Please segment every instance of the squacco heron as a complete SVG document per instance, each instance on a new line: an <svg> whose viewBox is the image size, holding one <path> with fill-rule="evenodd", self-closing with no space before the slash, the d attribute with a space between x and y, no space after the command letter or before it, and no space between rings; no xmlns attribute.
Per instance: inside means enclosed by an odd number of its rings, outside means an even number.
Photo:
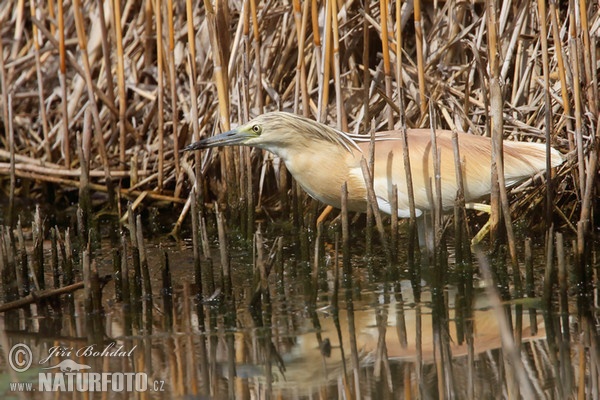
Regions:
<svg viewBox="0 0 600 400"><path fill-rule="evenodd" d="M243 125L224 133L201 140L188 146L183 150L193 150L219 146L236 145L252 146L270 151L282 159L290 173L308 194L319 201L337 208L341 208L341 187L346 181L348 190L348 207L349 211L365 212L368 206L366 185L361 166L361 158L369 158L369 136L348 134L298 115L282 112L271 112L262 115ZM388 214L395 212L400 218L410 217L409 203L403 157L403 144L399 131L378 132L375 137L373 184L379 209ZM489 194L491 190L491 142L490 138L459 132L458 139L461 158L465 201L472 202ZM432 209L434 192L434 172L430 129L408 129L407 135L414 192L415 211L418 216ZM544 144L526 142L504 141L504 172L506 185L510 186L546 169L546 149ZM437 144L439 151L441 178L441 200L444 210L453 207L458 188L455 172L452 131L436 130ZM559 166L563 160L561 153L551 148L551 166ZM393 184L397 189L397 210L393 210L391 202Z"/></svg>

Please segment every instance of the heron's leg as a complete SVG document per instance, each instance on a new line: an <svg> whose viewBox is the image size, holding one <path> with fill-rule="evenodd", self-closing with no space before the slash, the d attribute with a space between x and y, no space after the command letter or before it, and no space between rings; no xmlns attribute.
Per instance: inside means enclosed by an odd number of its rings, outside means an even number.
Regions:
<svg viewBox="0 0 600 400"><path fill-rule="evenodd" d="M485 212L489 214L491 214L491 206L487 204L481 203L465 203L465 208L473 210Z"/></svg>
<svg viewBox="0 0 600 400"><path fill-rule="evenodd" d="M471 248L480 243L487 234L489 233L491 224L489 219L484 225L472 239L471 242ZM491 215L491 206L486 204L480 203L466 203L464 208L485 212Z"/></svg>
<svg viewBox="0 0 600 400"><path fill-rule="evenodd" d="M435 241L434 236L435 237L430 213L424 212L422 215L416 218L419 246L421 249L425 249L428 260L434 253L435 248L434 241Z"/></svg>
<svg viewBox="0 0 600 400"><path fill-rule="evenodd" d="M317 221L317 225L320 223L322 223L330 213L332 211L333 207L329 205L327 205L327 206L322 212L318 218Z"/></svg>

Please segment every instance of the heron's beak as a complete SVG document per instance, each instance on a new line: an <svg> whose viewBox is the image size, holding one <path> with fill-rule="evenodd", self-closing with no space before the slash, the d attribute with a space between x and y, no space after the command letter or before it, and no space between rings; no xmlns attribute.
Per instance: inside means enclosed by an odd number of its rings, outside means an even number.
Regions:
<svg viewBox="0 0 600 400"><path fill-rule="evenodd" d="M245 141L251 138L256 137L253 133L241 130L238 127L229 131L210 137L201 140L191 144L184 148L182 151L188 151L208 148L213 147L244 144Z"/></svg>

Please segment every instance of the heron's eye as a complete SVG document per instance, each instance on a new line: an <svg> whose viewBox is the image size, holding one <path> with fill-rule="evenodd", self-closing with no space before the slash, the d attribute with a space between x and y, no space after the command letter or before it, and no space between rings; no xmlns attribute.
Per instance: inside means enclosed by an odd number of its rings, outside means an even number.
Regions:
<svg viewBox="0 0 600 400"><path fill-rule="evenodd" d="M254 133L259 134L261 133L262 129L259 125L253 125L252 128L251 128Z"/></svg>

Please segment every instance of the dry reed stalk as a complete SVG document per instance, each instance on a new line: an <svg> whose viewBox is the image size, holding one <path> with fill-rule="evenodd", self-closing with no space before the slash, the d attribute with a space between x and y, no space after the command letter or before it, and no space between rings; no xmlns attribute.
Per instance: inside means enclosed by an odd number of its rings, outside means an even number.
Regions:
<svg viewBox="0 0 600 400"><path fill-rule="evenodd" d="M65 294L69 294L81 289L84 288L84 281L54 289L39 290L29 294L28 294L14 301L4 303L0 305L0 313L22 308L27 305L56 297Z"/></svg>
<svg viewBox="0 0 600 400"><path fill-rule="evenodd" d="M225 226L224 217L221 211L219 211L217 203L215 206L215 210L219 241L221 271L221 275L223 280L223 290L228 302L232 302L232 298L233 294L232 289L231 267L230 262L228 240Z"/></svg>
<svg viewBox="0 0 600 400"><path fill-rule="evenodd" d="M431 260L433 265L436 265L438 258L436 253L440 248L442 236L442 200L440 160L440 149L437 145L437 138L435 124L436 124L435 115L432 111L433 109L433 102L429 103L430 112L431 130L430 129L431 139L431 150L434 173L434 190L430 190L434 195L432 200L431 209L433 212L433 239L433 246L428 249L433 253L428 256L433 257ZM430 181L428 185L432 185ZM428 235L426 231L424 235Z"/></svg>
<svg viewBox="0 0 600 400"><path fill-rule="evenodd" d="M256 105L259 114L262 114L264 109L264 98L262 92L262 86L263 88L262 79L263 75L261 57L261 51L260 28L258 22L258 13L256 9L256 0L250 0L250 18L252 18L252 32L254 39L252 45L254 48L254 66L255 70L254 73L256 81L255 84L255 91L254 95L256 99Z"/></svg>
<svg viewBox="0 0 600 400"><path fill-rule="evenodd" d="M369 54L370 48L369 44L370 36L369 32L370 26L369 22L370 6L370 0L365 0L364 11L364 15L362 19L363 39L362 65L363 69L363 91L362 118L361 125L357 124L357 129L362 126L362 130L366 131L371 119L369 111L370 110L369 105L370 72L368 67L369 65Z"/></svg>
<svg viewBox="0 0 600 400"><path fill-rule="evenodd" d="M163 2L159 0L155 0L153 3L154 13L156 24L156 40L157 88L157 97L158 111L157 115L158 145L158 171L157 188L160 193L163 189L164 167L164 82L163 49L162 6Z"/></svg>
<svg viewBox="0 0 600 400"><path fill-rule="evenodd" d="M201 237L200 224L200 214L196 200L195 189L193 188L190 194L191 203L192 221L192 243L193 257L194 273L196 285L196 297L198 300L197 312L198 316L198 323L201 331L204 331L205 325L205 321L204 308L202 304L204 289L200 253L200 248L204 249L200 241ZM203 255L208 258L211 254L208 252Z"/></svg>
<svg viewBox="0 0 600 400"><path fill-rule="evenodd" d="M421 11L421 0L414 0L414 19L416 43L417 71L418 70L419 95L420 111L420 117L421 121L424 121L428 106L427 105L427 99L425 93L425 70L423 48L423 27Z"/></svg>
<svg viewBox="0 0 600 400"><path fill-rule="evenodd" d="M572 120L571 103L568 91L569 85L567 81L565 65L563 57L563 45L561 41L561 37L559 31L560 27L558 19L558 12L555 1L550 1L550 12L552 27L552 34L560 83L561 96L564 113L567 117L566 121L569 140L569 147L572 151L574 147L572 136Z"/></svg>
<svg viewBox="0 0 600 400"><path fill-rule="evenodd" d="M386 338L388 322L388 312L386 308L382 308L376 311L376 324L378 331L378 336L375 354L375 362L373 374L378 383L382 378L382 374L385 377L384 382L386 382L391 393L394 393L394 388L386 342L385 338ZM383 373L381 370L383 367Z"/></svg>
<svg viewBox="0 0 600 400"><path fill-rule="evenodd" d="M322 59L321 74L319 90L318 110L317 119L320 122L326 122L327 118L327 113L329 98L329 85L331 66L331 62L332 20L333 16L331 14L332 9L329 3L335 0L326 0L325 11L325 24L324 28L325 38L325 43L322 52Z"/></svg>
<svg viewBox="0 0 600 400"><path fill-rule="evenodd" d="M398 99L399 104L400 126L400 135L402 146L403 165L406 176L406 193L408 198L409 212L409 231L407 251L407 262L412 275L411 279L415 279L415 266L419 263L415 263L415 246L417 231L416 210L414 196L414 187L412 177L412 171L411 167L406 126L404 103L402 94L399 94ZM417 293L416 298L419 297Z"/></svg>
<svg viewBox="0 0 600 400"><path fill-rule="evenodd" d="M388 25L389 18L388 13L389 7L388 0L380 0L381 33L383 60L385 87L385 93L388 98L392 100L392 83L391 68L390 55L389 40L388 36L390 29ZM390 131L394 128L394 124L392 108L390 104L386 104L386 112L387 126Z"/></svg>
<svg viewBox="0 0 600 400"><path fill-rule="evenodd" d="M244 2L241 14L240 21L243 25L242 36L241 42L243 47L242 58L242 72L239 80L241 88L238 87L240 99L241 114L240 115L243 123L247 122L250 118L250 91L249 87L250 65L251 52L250 41L250 19L249 2ZM235 59L233 56L230 60L230 65L234 63Z"/></svg>
<svg viewBox="0 0 600 400"><path fill-rule="evenodd" d="M453 130L452 135L453 151L455 167L455 174L457 185L457 191L454 209L455 239L456 263L461 264L469 258L463 253L468 250L468 246L464 246L465 237L463 237L463 227L466 227L467 238L469 237L468 232L468 228L466 222L466 214L464 192L464 186L462 169L464 161L461 157L460 153L457 130Z"/></svg>
<svg viewBox="0 0 600 400"><path fill-rule="evenodd" d="M403 83L402 72L403 68L402 53L402 29L401 25L402 17L402 2L403 1L399 0L396 5L396 16L395 33L396 31L395 39L396 41L394 49L396 57L395 63L396 69L395 71L396 75L396 93L397 101L400 102L400 96L402 95Z"/></svg>
<svg viewBox="0 0 600 400"><path fill-rule="evenodd" d="M398 226L399 220L397 212L395 213L391 213L390 220L390 244L392 260L393 263L396 264L398 260ZM393 184L391 192L392 196L390 204L392 210L398 210L398 189L396 184ZM388 156L388 162L391 163L392 161L392 152Z"/></svg>
<svg viewBox="0 0 600 400"><path fill-rule="evenodd" d="M39 113L42 121L43 141L43 145L46 154L46 158L50 161L52 161L52 156L50 148L49 127L45 104L45 96L43 86L44 79L42 75L40 56L40 45L39 41L40 37L36 25L32 25L32 36L34 45L34 49L36 72L38 87ZM35 0L30 0L30 9L31 17L36 18Z"/></svg>
<svg viewBox="0 0 600 400"><path fill-rule="evenodd" d="M126 120L127 106L126 95L125 72L124 61L122 23L121 8L120 1L114 0L113 5L113 21L115 38L116 54L116 60L117 64L116 75L118 88L119 108L118 112L119 126L119 163L124 170L126 163Z"/></svg>
<svg viewBox="0 0 600 400"><path fill-rule="evenodd" d="M16 185L15 150L15 137L12 119L13 115L12 96L6 96L7 100L6 107L8 119L7 118L9 141L9 161L10 159L9 170L10 179L9 198L8 223L11 227L14 223L15 208L14 210Z"/></svg>
<svg viewBox="0 0 600 400"><path fill-rule="evenodd" d="M188 56L186 59L186 71L188 76L190 95L190 116L192 128L192 141L198 141L200 138L200 134L197 93L196 85L197 79L196 56L195 31L194 24L194 16L192 0L186 0L186 14L187 44ZM202 184L200 178L202 173L201 166L201 156L200 152L194 152L195 167L193 174L194 179L192 181L194 190L190 191L188 203L193 201L200 208L197 212L198 215L203 214L202 209L203 197L202 192ZM185 216L185 207L178 222ZM187 175L192 175L190 171Z"/></svg>
<svg viewBox="0 0 600 400"><path fill-rule="evenodd" d="M175 41L173 0L168 0L167 5L168 42L169 49L168 56L169 83L171 91L172 122L172 127L173 149L175 170L178 177L180 173L179 150L179 131L178 133L179 121L178 116L179 114L178 109L176 76L175 55ZM181 182L178 178L178 183L177 187L181 188Z"/></svg>
<svg viewBox="0 0 600 400"><path fill-rule="evenodd" d="M340 42L339 33L337 0L330 0L331 12L331 20L332 22L331 27L332 31L331 48L334 77L334 83L336 95L336 107L337 127L343 131L348 131L348 126L344 108L344 100L341 88L340 54L339 47Z"/></svg>
<svg viewBox="0 0 600 400"><path fill-rule="evenodd" d="M107 152L102 133L102 125L97 104L94 95L94 91L90 66L90 62L87 51L87 36L85 32L83 17L81 11L81 0L74 0L74 9L77 34L82 60L84 64L84 75L86 84L94 122L94 132L96 139L104 170L107 190L109 197L109 203L113 205L113 189Z"/></svg>
<svg viewBox="0 0 600 400"><path fill-rule="evenodd" d="M552 110L550 92L550 78L547 35L548 37L547 26L547 20L546 3L542 0L537 1L541 32L540 37L542 51L542 61L544 84L545 122L546 156L546 210L546 216L545 221L547 229L552 222L552 203L553 199L552 180L551 150L552 128Z"/></svg>
<svg viewBox="0 0 600 400"><path fill-rule="evenodd" d="M490 225L490 241L494 246L498 238L498 232L502 219L502 210L500 182L503 166L503 129L504 131L502 110L503 102L499 79L499 55L497 31L498 29L497 12L497 4L495 0L486 0L486 21L488 29L488 54L490 74L489 81L489 112L491 119L488 127L492 141L491 168L490 186L492 187L490 201L491 209L491 213L489 221Z"/></svg>
<svg viewBox="0 0 600 400"><path fill-rule="evenodd" d="M212 52L214 65L214 76L219 102L219 118L222 129L226 131L230 129L229 116L229 92L227 82L227 71L223 65L227 65L223 57L223 51L220 40L221 39L220 32L217 31L216 13L211 3L207 0L204 3L206 14L206 18L208 26L208 30Z"/></svg>
<svg viewBox="0 0 600 400"><path fill-rule="evenodd" d="M386 237L382 219L379 209L372 182L370 177L371 173L365 158L361 158L361 167L367 190L367 196L369 205L372 209L381 243L384 249L388 265L392 265L392 256L388 241Z"/></svg>
<svg viewBox="0 0 600 400"><path fill-rule="evenodd" d="M138 253L139 251L139 255L141 270L141 277L143 285L143 290L144 300L148 302L148 308L151 309L152 307L152 291L146 247L143 234L143 228L141 219L141 215L135 215L135 222L136 226L135 231Z"/></svg>
<svg viewBox="0 0 600 400"><path fill-rule="evenodd" d="M58 11L57 15L58 21L59 45L59 76L61 99L62 136L61 140L62 144L61 148L65 166L69 170L71 163L69 133L69 119L67 97L66 68L65 30L63 2L58 0Z"/></svg>
<svg viewBox="0 0 600 400"><path fill-rule="evenodd" d="M314 61L313 63L317 78L317 88L319 89L323 87L322 54L322 49L321 36L319 24L319 9L317 4L317 0L311 0L311 23L313 39L313 49L314 47L313 55ZM321 113L317 111L316 115L317 121L321 121L320 117ZM317 107L320 107L321 99L319 91Z"/></svg>
<svg viewBox="0 0 600 400"><path fill-rule="evenodd" d="M112 71L113 69L111 57L111 48L109 42L109 35L108 31L112 23L108 25L105 15L104 7L107 6L111 17L115 14L112 11L112 1L107 1L107 2L98 6L98 23L100 26L103 63L104 65L100 69L104 71L105 77L104 81L106 85L105 91L110 104L115 105L115 95ZM108 121L110 129L105 136L109 136L112 139L117 137L116 116L113 114L109 114ZM99 81L103 81L99 73L98 77Z"/></svg>
<svg viewBox="0 0 600 400"><path fill-rule="evenodd" d="M596 73L596 64L592 64L592 56L594 49L591 45L589 24L587 13L589 5L586 1L578 0L570 3L572 8L574 6L579 9L579 18L575 20L579 22L578 30L582 38L583 44L582 54L585 76L585 80L587 91L587 98L590 109L596 116L598 111L598 107L597 103L598 99L598 92L597 81L594 77Z"/></svg>
<svg viewBox="0 0 600 400"><path fill-rule="evenodd" d="M305 53L306 34L308 15L308 10L309 2L305 0L302 8L299 0L293 0L294 13L294 17L296 32L298 39L298 58L296 68L294 103L294 113L299 113L299 106L300 94L302 97L302 109L303 115L308 116L309 110L309 102L306 72Z"/></svg>

